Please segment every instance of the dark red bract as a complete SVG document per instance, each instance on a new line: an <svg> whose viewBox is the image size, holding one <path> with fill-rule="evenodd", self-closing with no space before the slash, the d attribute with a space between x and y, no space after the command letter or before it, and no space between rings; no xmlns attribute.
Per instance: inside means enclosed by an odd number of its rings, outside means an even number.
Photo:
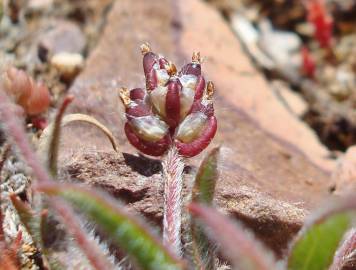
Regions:
<svg viewBox="0 0 356 270"><path fill-rule="evenodd" d="M198 154L207 147L215 135L217 128L217 121L215 117L212 99L214 91L214 86L212 82L205 83L205 80L201 73L201 62L199 53L194 53L191 63L186 64L178 73L175 66L165 58L152 52L146 43L141 48L143 55L143 67L146 80L146 89L136 88L130 91L125 88L120 89L120 98L125 106L127 123L125 125L125 133L130 143L144 154L155 156L161 156L171 147L177 147L179 154L186 157L191 157Z"/></svg>

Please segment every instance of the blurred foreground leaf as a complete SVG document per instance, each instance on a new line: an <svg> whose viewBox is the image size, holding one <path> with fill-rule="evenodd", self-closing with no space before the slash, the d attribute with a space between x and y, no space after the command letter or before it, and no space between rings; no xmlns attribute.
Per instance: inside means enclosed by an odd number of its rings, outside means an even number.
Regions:
<svg viewBox="0 0 356 270"><path fill-rule="evenodd" d="M269 251L265 249L259 241L253 237L253 235L236 222L236 224L232 223L229 219L221 214L216 210L212 208L192 203L189 207L189 209L193 216L200 220L205 225L204 227L208 234L215 242L221 246L221 251L226 258L230 261L233 267L232 269L251 270L273 270L277 269L274 261Z"/></svg>
<svg viewBox="0 0 356 270"><path fill-rule="evenodd" d="M218 176L218 162L219 148L214 148L205 158L201 164L195 179L195 181L192 192L192 202L204 204L209 206L212 204L214 196L216 183ZM215 264L216 256L215 247L207 237L202 226L193 219L191 221L191 228L193 261L198 269L202 269L211 270L215 269Z"/></svg>
<svg viewBox="0 0 356 270"><path fill-rule="evenodd" d="M110 200L109 198L96 192L74 185L67 185L49 184L49 185L40 185L39 190L51 195L58 195L70 202L77 208L87 215L97 224L108 233L110 239L126 252L136 263L141 269L172 270L185 269L182 262L175 258L168 249L166 249L152 233L147 229L147 225L143 225L139 220L131 215L122 207L118 207L118 203Z"/></svg>
<svg viewBox="0 0 356 270"><path fill-rule="evenodd" d="M335 253L343 238L343 237L352 224L352 221L355 216L356 204L356 199L351 197L335 202L330 206L320 213L312 216L311 220L306 222L306 224L299 234L291 248L290 255L288 261L288 269L293 270L307 270L311 269L316 270L323 270L328 269L332 262Z"/></svg>

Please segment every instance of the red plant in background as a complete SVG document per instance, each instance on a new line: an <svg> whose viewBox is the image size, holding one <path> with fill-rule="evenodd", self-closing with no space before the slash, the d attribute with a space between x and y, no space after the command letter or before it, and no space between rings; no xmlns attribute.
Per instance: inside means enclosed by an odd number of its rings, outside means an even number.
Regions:
<svg viewBox="0 0 356 270"><path fill-rule="evenodd" d="M301 50L302 64L302 73L308 77L310 78L314 78L315 75L316 65L315 61L309 50L306 46L303 46Z"/></svg>
<svg viewBox="0 0 356 270"><path fill-rule="evenodd" d="M42 83L37 83L29 76L22 70L11 67L4 73L1 79L1 83L5 91L10 98L16 103L22 107L27 115L37 115L46 111L50 104L50 95L47 87Z"/></svg>
<svg viewBox="0 0 356 270"><path fill-rule="evenodd" d="M331 46L332 39L333 23L333 19L331 15L327 11L324 0L311 0L306 3L307 13L307 18L310 23L314 26L315 30L314 35L319 44L323 48L330 48Z"/></svg>
<svg viewBox="0 0 356 270"><path fill-rule="evenodd" d="M138 88L129 91L125 88L120 89L120 96L126 109L126 114L127 122L125 126L125 132L130 143L143 153L154 156L161 156L171 147L175 146L178 150L179 154L185 157L191 157L198 154L209 145L217 130L217 123L214 113L212 98L214 87L212 82L205 83L205 80L201 73L201 63L199 53L193 53L192 62L187 64L177 73L176 68L172 63L167 61L164 57L151 52L150 47L146 44L142 46L144 72L146 79L146 89Z"/></svg>

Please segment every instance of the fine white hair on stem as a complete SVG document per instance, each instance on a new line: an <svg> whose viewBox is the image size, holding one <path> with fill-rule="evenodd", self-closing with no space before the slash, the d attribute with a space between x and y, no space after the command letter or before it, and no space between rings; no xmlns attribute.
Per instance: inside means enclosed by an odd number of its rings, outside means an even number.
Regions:
<svg viewBox="0 0 356 270"><path fill-rule="evenodd" d="M174 252L179 256L181 255L181 240L180 236L182 219L181 215L182 203L182 193L183 177L182 177L184 166L183 159L178 153L176 148L172 147L168 152L164 159L163 164L164 190L164 206L163 229L163 240L166 245L171 247Z"/></svg>

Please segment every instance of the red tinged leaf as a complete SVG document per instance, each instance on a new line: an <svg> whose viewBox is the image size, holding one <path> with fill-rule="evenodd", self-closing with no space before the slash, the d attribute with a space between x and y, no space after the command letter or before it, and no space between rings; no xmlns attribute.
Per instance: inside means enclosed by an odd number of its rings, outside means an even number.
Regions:
<svg viewBox="0 0 356 270"><path fill-rule="evenodd" d="M166 120L167 124L172 128L176 128L180 121L180 94L182 87L178 80L173 80L168 83L168 89L166 97Z"/></svg>
<svg viewBox="0 0 356 270"><path fill-rule="evenodd" d="M27 136L19 120L12 114L11 105L1 86L0 87L0 120L7 128L9 134L19 149L24 159L31 168L34 176L38 183L50 183L54 181L50 176L39 160L29 144ZM80 223L70 208L60 200L52 199L50 201L51 206L62 216L64 222L72 233L78 244L95 269L111 269L111 265L101 253L95 243L89 240L80 225Z"/></svg>
<svg viewBox="0 0 356 270"><path fill-rule="evenodd" d="M268 270L273 270L277 269L275 262L273 258L260 242L255 239L250 232L243 228L243 226L237 223L236 224L232 223L229 219L221 214L216 209L193 203L188 206L188 208L191 214L200 221L210 237L218 244L220 245L224 256L232 263L232 269Z"/></svg>
<svg viewBox="0 0 356 270"><path fill-rule="evenodd" d="M145 141L138 137L132 129L130 125L127 122L125 125L125 133L130 143L136 148L143 153L148 155L155 156L160 156L164 154L167 150L171 142L170 136L168 135L156 142L151 142Z"/></svg>
<svg viewBox="0 0 356 270"><path fill-rule="evenodd" d="M215 116L213 116L209 118L209 119L206 127L198 138L192 142L188 143L183 143L177 140L175 140L175 144L178 150L179 154L185 157L192 157L197 155L206 148L214 137L217 130L217 121Z"/></svg>

